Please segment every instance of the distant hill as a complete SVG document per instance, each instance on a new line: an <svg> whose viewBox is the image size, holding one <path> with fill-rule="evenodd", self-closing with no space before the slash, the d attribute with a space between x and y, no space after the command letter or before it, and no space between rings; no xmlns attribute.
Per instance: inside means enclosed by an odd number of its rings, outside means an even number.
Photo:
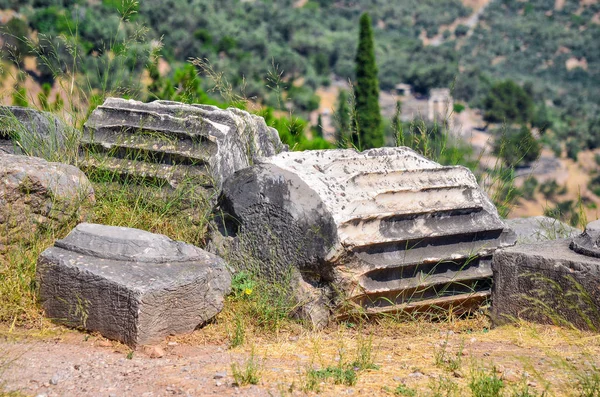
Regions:
<svg viewBox="0 0 600 397"><path fill-rule="evenodd" d="M400 82L411 84L417 92L425 93L435 87L452 87L455 97L479 107L492 82L502 79L512 79L525 86L551 121L558 138L575 137L585 148L600 144L600 6L598 1L531 0L526 2L515 0L406 0L399 1L369 0L276 0L221 0L145 0L138 3L131 0L55 0L0 0L0 9L14 9L30 30L30 34L43 44L45 37L70 36L70 48L51 38L59 49L51 54L60 57L56 67L69 68L73 45L82 57L77 64L78 72L87 75L90 89L111 89L112 80L106 78L105 59L116 52L126 53L127 61L114 71L122 82L136 84L147 65L149 52L161 41L162 55L172 67L172 73L191 57L208 59L217 73L222 72L235 89L244 86L244 94L276 107L283 107L279 91L273 90L274 78L281 73L283 89L292 88L287 95L299 113L312 111L319 105L314 93L317 88L330 83L332 75L345 79L353 78L358 19L362 12L369 11L374 22L381 88L387 91ZM52 71L41 69L40 79L52 81ZM286 86L290 79L301 79L302 83ZM123 23L117 10L126 15L130 23Z"/></svg>

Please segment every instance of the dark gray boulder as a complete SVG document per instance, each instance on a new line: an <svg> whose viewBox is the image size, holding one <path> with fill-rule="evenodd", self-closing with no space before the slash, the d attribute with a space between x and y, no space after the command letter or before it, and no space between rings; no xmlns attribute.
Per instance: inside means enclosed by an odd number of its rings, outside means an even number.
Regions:
<svg viewBox="0 0 600 397"><path fill-rule="evenodd" d="M505 220L506 224L517 234L517 239L519 244L526 244L573 237L581 233L581 230L573 227L559 220L545 216L533 216L535 217L518 218Z"/></svg>
<svg viewBox="0 0 600 397"><path fill-rule="evenodd" d="M520 245L499 250L494 254L492 267L494 276L492 299L492 318L495 326L521 319L531 321L585 329L598 330L600 326L600 259L580 254L570 249L571 239L560 239L552 241Z"/></svg>
<svg viewBox="0 0 600 397"><path fill-rule="evenodd" d="M57 241L54 246L44 251L38 259L37 277L40 288L40 299L47 316L60 323L99 332L104 336L132 346L156 343L166 336L173 334L187 333L211 319L222 310L225 295L230 291L231 277L222 259L199 248L182 242L174 241L165 236L130 228L81 223L65 239Z"/></svg>
<svg viewBox="0 0 600 397"><path fill-rule="evenodd" d="M304 301L313 304L319 295L316 291L335 291L340 303L362 306L366 313L374 314L427 307L463 307L475 305L489 297L491 280L490 257L497 248L513 245L517 239L499 217L495 208L477 183L472 173L464 167L444 167L419 155L408 148L380 148L358 153L353 150L330 150L284 153L258 161L255 165L237 172L224 182L220 208L225 215L217 225L219 232L214 233L212 248L224 255L239 257L239 262L244 264L244 254L256 259L265 273L284 274L291 268L299 275L301 291L313 289L315 293ZM311 308L320 322L326 309Z"/></svg>
<svg viewBox="0 0 600 397"><path fill-rule="evenodd" d="M20 241L26 241L32 238L39 229L50 230L56 229L64 225L69 220L83 219L94 200L94 194L93 189L86 176L74 166L58 163L49 162L40 158L0 153L0 255L12 245Z"/></svg>
<svg viewBox="0 0 600 397"><path fill-rule="evenodd" d="M66 124L54 114L33 109L15 106L0 106L0 152L12 154L24 154L52 160L59 160L61 155L65 155L72 151L79 136L79 132Z"/></svg>
<svg viewBox="0 0 600 397"><path fill-rule="evenodd" d="M149 180L163 184L167 187L176 188L187 181L198 189L198 193L213 197L219 191L222 181L236 171L252 164L259 157L273 155L287 149L280 141L277 131L267 126L262 118L235 108L224 110L208 105L191 105L169 101L158 101L147 103L116 98L109 98L94 111L84 126L81 163L84 168L103 169L136 179Z"/></svg>

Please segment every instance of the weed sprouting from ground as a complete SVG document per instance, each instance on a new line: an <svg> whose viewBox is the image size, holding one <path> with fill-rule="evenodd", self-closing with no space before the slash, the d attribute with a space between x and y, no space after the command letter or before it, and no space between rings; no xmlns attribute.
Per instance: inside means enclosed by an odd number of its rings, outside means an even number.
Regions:
<svg viewBox="0 0 600 397"><path fill-rule="evenodd" d="M399 384L393 391L394 395L399 396L411 397L415 397L417 395L417 391L415 389L408 387L403 384Z"/></svg>
<svg viewBox="0 0 600 397"><path fill-rule="evenodd" d="M488 370L480 366L472 368L471 373L470 381L468 385L472 393L473 397L500 397L502 390L505 386L504 382L498 376L495 368Z"/></svg>
<svg viewBox="0 0 600 397"><path fill-rule="evenodd" d="M260 363L255 354L254 348L251 352L249 358L242 363L237 363L235 362L231 364L231 368L233 377L236 385L241 386L248 385L250 384L255 385L259 383L260 379L260 375L261 367Z"/></svg>
<svg viewBox="0 0 600 397"><path fill-rule="evenodd" d="M442 341L439 348L435 349L434 353L435 365L439 367L443 368L451 372L457 371L461 368L462 364L462 357L464 346L464 342L461 343L457 350L454 354L448 350L449 347L447 338L443 341Z"/></svg>
<svg viewBox="0 0 600 397"><path fill-rule="evenodd" d="M578 393L580 397L600 397L600 371L595 365L591 365L587 370L578 371L575 376Z"/></svg>
<svg viewBox="0 0 600 397"><path fill-rule="evenodd" d="M341 330L339 336L339 343L335 359L336 363L331 365L325 365L321 367L315 367L314 362L305 369L304 376L301 383L303 392L320 392L322 382L328 382L338 385L352 386L356 384L361 373L370 370L377 370L381 367L374 362L375 352L372 335L364 336L362 332L358 331L355 341L356 345L356 349L353 356L347 358L347 348L344 336L344 331ZM317 339L316 339L313 344L318 360L323 362Z"/></svg>
<svg viewBox="0 0 600 397"><path fill-rule="evenodd" d="M458 384L448 377L444 376L440 376L430 380L428 385L429 389L428 395L432 397L455 397L459 396L459 388Z"/></svg>

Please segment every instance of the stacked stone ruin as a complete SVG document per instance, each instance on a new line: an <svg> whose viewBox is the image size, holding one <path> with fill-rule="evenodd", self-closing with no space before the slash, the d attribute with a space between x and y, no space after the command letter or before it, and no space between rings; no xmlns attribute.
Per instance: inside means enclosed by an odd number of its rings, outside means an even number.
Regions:
<svg viewBox="0 0 600 397"><path fill-rule="evenodd" d="M496 248L514 245L517 236L506 226L470 171L463 167L446 167L429 160L407 148L380 148L359 153L353 150L332 150L284 153L261 160L254 166L237 172L224 183L220 208L228 214L222 229L222 251L227 252L227 244L236 251L246 248L276 273L291 265L299 270L305 282L315 287L328 286L349 301L363 307L368 314L432 307L471 307L489 298L491 291L491 257Z"/></svg>
<svg viewBox="0 0 600 397"><path fill-rule="evenodd" d="M520 243L576 234L577 230L548 218L509 221L517 234L499 218L498 212L468 169L458 166L443 166L407 148L379 148L359 153L353 150L325 150L305 152L287 152L276 131L265 124L264 120L245 111L163 101L149 103L111 98L95 110L85 125L78 164L87 172L105 171L139 183L152 181L170 191L186 185L217 207L208 251L140 230L82 223L40 256L37 270L41 301L48 315L58 321L93 330L133 346L154 342L171 333L189 332L218 313L229 288L231 265L258 265L264 276L278 278L293 274L292 291L304 312L318 326L325 324L333 310L344 315L344 308L359 308L363 314L436 309L469 310L492 297L495 318L520 317L537 321L541 318L523 311L538 291L547 292L534 273L566 289L574 282L590 294L591 310L600 311L597 280L600 273L600 226L592 224L577 238L512 247L519 237ZM13 173L14 156L6 154L0 157L0 168L8 168L6 181L19 181L14 175L30 177L44 160L31 159L32 171L23 166ZM578 327L600 327L599 316L590 322L576 319L582 309L576 305L562 307L551 293L549 306L560 306L559 314L567 316ZM0 184L0 209L6 210L12 186ZM52 167L82 176L76 168L51 163ZM25 114L27 120L38 120L37 115L12 109L11 114ZM94 197L91 188L85 188L85 197ZM16 139L11 129L2 136Z"/></svg>
<svg viewBox="0 0 600 397"><path fill-rule="evenodd" d="M262 118L234 108L224 110L208 105L190 105L168 101L158 101L147 103L117 98L109 98L95 110L85 124L81 145L81 155L80 166L86 170L99 169L136 181L155 183L168 189L175 189L185 184L194 188L195 193L210 198L215 197L223 180L237 170L251 165L256 157L273 155L286 149L281 143L276 130L267 126Z"/></svg>

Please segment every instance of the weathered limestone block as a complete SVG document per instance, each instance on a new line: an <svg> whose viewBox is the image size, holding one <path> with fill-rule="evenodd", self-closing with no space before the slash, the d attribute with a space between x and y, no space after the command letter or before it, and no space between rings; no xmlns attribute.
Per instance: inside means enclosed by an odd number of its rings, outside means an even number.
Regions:
<svg viewBox="0 0 600 397"><path fill-rule="evenodd" d="M109 97L105 103L94 111L85 125L82 145L84 154L83 163L85 167L100 168L137 178L159 182L174 188L187 181L211 194L219 190L223 180L238 170L250 166L258 156L270 156L287 149L280 141L277 131L267 126L262 118L234 108L224 110L208 105L191 105L168 101L157 101L148 103Z"/></svg>
<svg viewBox="0 0 600 397"><path fill-rule="evenodd" d="M0 254L6 251L9 246L19 241L25 241L33 236L38 229L53 229L64 225L66 221L83 217L94 199L93 189L87 178L80 170L73 166L59 163L48 162L40 158L0 153Z"/></svg>
<svg viewBox="0 0 600 397"><path fill-rule="evenodd" d="M131 346L155 343L168 335L190 332L219 313L223 306L224 297L230 290L231 279L225 263L221 258L189 244L174 241L165 236L129 228L81 223L65 239L56 241L55 246L43 252L38 259L37 276L40 288L40 299L47 316L61 323L100 332L103 336L120 341Z"/></svg>
<svg viewBox="0 0 600 397"><path fill-rule="evenodd" d="M493 258L494 283L492 297L492 311L494 323L497 325L521 318L530 321L563 325L596 330L600 329L600 258L579 254L570 248L573 239L560 239L541 243L521 245L496 251ZM597 223L587 229L584 236L575 238L581 245L581 240L595 234Z"/></svg>
<svg viewBox="0 0 600 397"><path fill-rule="evenodd" d="M533 217L508 219L504 222L517 234L517 239L519 244L526 244L573 237L581 233L581 230L573 227L559 220L545 216L535 216Z"/></svg>
<svg viewBox="0 0 600 397"><path fill-rule="evenodd" d="M214 240L215 249L227 256L228 251L237 256L246 251L272 273L281 274L289 267L299 270L305 282L313 287L328 286L353 302L364 307L368 314L435 306L443 307L482 302L490 295L491 273L491 255L499 247L511 246L517 239L500 219L495 208L478 185L472 173L464 167L444 167L419 155L408 148L380 148L358 153L353 150L326 150L306 152L291 152L260 160L254 166L237 172L224 183L220 207L227 214L219 224L221 237Z"/></svg>
<svg viewBox="0 0 600 397"><path fill-rule="evenodd" d="M0 106L0 153L21 154L54 159L56 154L68 149L64 147L71 143L79 133L73 128L67 125L52 113L39 111L34 109L15 106Z"/></svg>

